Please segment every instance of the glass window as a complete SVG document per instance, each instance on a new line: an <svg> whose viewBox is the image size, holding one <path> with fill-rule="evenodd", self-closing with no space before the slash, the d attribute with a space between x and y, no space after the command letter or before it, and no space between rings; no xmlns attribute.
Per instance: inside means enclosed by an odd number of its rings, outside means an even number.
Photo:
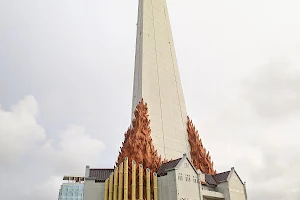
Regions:
<svg viewBox="0 0 300 200"><path fill-rule="evenodd" d="M183 178L182 173L179 173L178 176L178 180L183 180Z"/></svg>
<svg viewBox="0 0 300 200"><path fill-rule="evenodd" d="M193 182L196 183L197 183L197 177L195 176L193 176Z"/></svg>
<svg viewBox="0 0 300 200"><path fill-rule="evenodd" d="M190 175L187 175L186 173L185 178L186 182L190 182Z"/></svg>

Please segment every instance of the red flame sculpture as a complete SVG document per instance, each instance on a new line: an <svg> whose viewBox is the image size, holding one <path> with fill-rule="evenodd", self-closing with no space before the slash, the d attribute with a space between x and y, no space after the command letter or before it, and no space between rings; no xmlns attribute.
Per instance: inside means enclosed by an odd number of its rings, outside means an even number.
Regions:
<svg viewBox="0 0 300 200"><path fill-rule="evenodd" d="M200 169L202 173L209 174L216 174L216 171L214 170L213 163L211 160L211 156L209 154L209 150L206 154L206 150L203 146L202 141L199 136L198 132L195 127L192 121L188 116L187 119L187 125L188 139L191 149L190 153L193 164L196 169Z"/></svg>

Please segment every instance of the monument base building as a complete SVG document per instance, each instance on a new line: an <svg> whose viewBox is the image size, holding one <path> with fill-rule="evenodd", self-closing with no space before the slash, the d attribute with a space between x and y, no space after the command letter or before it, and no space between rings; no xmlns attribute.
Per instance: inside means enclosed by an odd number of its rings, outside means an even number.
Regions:
<svg viewBox="0 0 300 200"><path fill-rule="evenodd" d="M233 167L230 171L219 173L213 175L209 174L203 174L200 170L196 170L192 163L186 155L183 155L183 157L178 159L167 162L161 165L157 173L157 188L158 200L247 200L247 196L245 184L242 181ZM111 174L114 173L114 169L90 169L88 165L86 168L86 176L84 186L84 200L105 200L105 181L110 178ZM130 191L133 187L128 187ZM109 195L109 190L108 192L107 200ZM113 191L111 193L111 194L113 198ZM138 197L133 199L139 199ZM114 190L113 186L112 190Z"/></svg>
<svg viewBox="0 0 300 200"><path fill-rule="evenodd" d="M86 170L83 196L83 200L203 200L247 200L247 195L245 185L241 180L233 167L230 171L217 173L209 153L204 147L192 120L188 117L184 99L169 18L166 0L139 0L136 45L135 63L132 106L132 122L124 136L124 141L113 169L91 169L87 166Z"/></svg>

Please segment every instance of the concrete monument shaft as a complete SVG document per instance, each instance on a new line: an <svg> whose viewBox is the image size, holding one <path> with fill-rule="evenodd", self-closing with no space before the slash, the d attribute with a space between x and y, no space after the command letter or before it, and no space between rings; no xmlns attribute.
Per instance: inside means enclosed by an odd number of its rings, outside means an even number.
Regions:
<svg viewBox="0 0 300 200"><path fill-rule="evenodd" d="M166 2L165 0L139 0L139 4L137 28L136 49L133 93L132 112L133 114L137 105L142 98L148 104L151 134L155 148L162 157L168 159L175 159L181 157L185 152L189 156L190 149L188 141L187 128L187 116L183 93L178 69L174 45Z"/></svg>

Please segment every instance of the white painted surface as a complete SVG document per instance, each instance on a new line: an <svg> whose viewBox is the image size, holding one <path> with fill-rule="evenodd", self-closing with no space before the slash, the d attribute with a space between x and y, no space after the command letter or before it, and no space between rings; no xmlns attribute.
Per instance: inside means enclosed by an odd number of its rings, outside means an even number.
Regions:
<svg viewBox="0 0 300 200"><path fill-rule="evenodd" d="M225 182L218 184L217 189L217 191L222 192L220 193L224 194L225 200L230 200L230 196L229 191L228 182Z"/></svg>
<svg viewBox="0 0 300 200"><path fill-rule="evenodd" d="M177 184L177 188L178 200L186 199L195 200L200 200L200 195L199 186L198 175L195 171L192 166L188 161L187 159L184 159L183 162L179 163L178 169L176 170Z"/></svg>
<svg viewBox="0 0 300 200"><path fill-rule="evenodd" d="M95 180L85 180L84 187L84 194L83 199L86 200L104 200L104 191L105 183L101 182L97 182L96 184Z"/></svg>
<svg viewBox="0 0 300 200"><path fill-rule="evenodd" d="M246 193L245 188L242 182L239 178L233 167L228 177L224 182L220 183L216 186L210 186L202 185L200 181L203 177L201 173L197 172L189 160L185 155L177 165L177 166L169 170L166 175L158 178L158 190L159 200L218 200L246 200Z"/></svg>
<svg viewBox="0 0 300 200"><path fill-rule="evenodd" d="M232 170L232 173L230 177L229 175L229 181L228 181L230 197L230 200L246 200L246 193L245 188L243 184L234 170Z"/></svg>
<svg viewBox="0 0 300 200"><path fill-rule="evenodd" d="M176 200L178 199L177 195L177 191L176 178L175 170L171 171L170 170L166 176L158 177L158 199L161 200Z"/></svg>
<svg viewBox="0 0 300 200"><path fill-rule="evenodd" d="M181 200L185 199L194 200L200 200L200 190L201 186L198 181L199 177L197 173L185 156L184 156L175 168L167 172L167 175L158 178L158 190L159 200Z"/></svg>
<svg viewBox="0 0 300 200"><path fill-rule="evenodd" d="M89 177L90 172L90 168L87 164L85 171L85 177Z"/></svg>
<svg viewBox="0 0 300 200"><path fill-rule="evenodd" d="M151 121L151 126L153 143L161 157L169 159L175 159L181 157L183 153L189 153L190 149L188 141L186 128L187 116L183 93L177 63L172 35L167 8L165 0L139 0L139 10L137 28L136 53L132 108L132 113L139 101L143 98L148 105L149 111L149 117Z"/></svg>
<svg viewBox="0 0 300 200"><path fill-rule="evenodd" d="M205 190L203 190L202 195L203 195L205 199L215 199L215 200L219 199L223 199L225 198L224 194L220 193L220 192Z"/></svg>

